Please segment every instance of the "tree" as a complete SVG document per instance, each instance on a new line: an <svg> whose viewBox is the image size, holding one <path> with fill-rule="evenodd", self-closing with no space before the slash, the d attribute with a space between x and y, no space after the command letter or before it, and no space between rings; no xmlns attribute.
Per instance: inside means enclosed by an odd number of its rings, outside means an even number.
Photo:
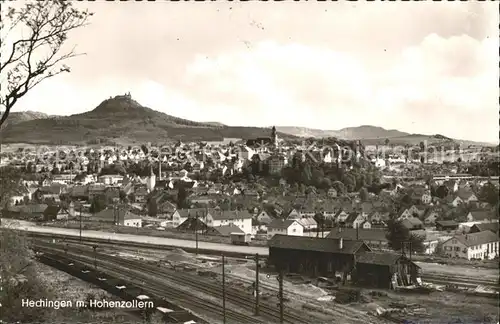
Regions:
<svg viewBox="0 0 500 324"><path fill-rule="evenodd" d="M325 221L325 218L323 214L319 212L316 212L314 216L314 220L316 221L317 225L317 232L316 237L319 237L319 233L321 229L322 234L323 232L324 225Z"/></svg>
<svg viewBox="0 0 500 324"><path fill-rule="evenodd" d="M482 201L488 202L491 206L498 204L499 200L499 190L490 182L489 182L482 186L482 187L479 193L478 198Z"/></svg>
<svg viewBox="0 0 500 324"><path fill-rule="evenodd" d="M401 251L404 247L406 251L406 248L402 245L410 242L412 251L417 252L421 252L425 251L424 243L424 237L414 234L406 227L405 227L401 221L393 220L389 220L387 226L387 235L388 243L389 247L395 251Z"/></svg>
<svg viewBox="0 0 500 324"><path fill-rule="evenodd" d="M1 11L1 18L0 29L5 31L1 38L2 52L0 64L0 77L6 83L2 88L0 103L4 111L0 120L0 127L5 122L9 115L11 109L16 103L21 98L30 90L45 80L65 72L70 72L70 69L64 62L78 55L72 50L64 52L63 47L68 37L68 33L74 30L87 25L89 17L93 14L85 10L74 9L72 2L59 0L52 1L33 1L27 3L20 9L10 7ZM12 39L14 34L23 35L16 40Z"/></svg>
<svg viewBox="0 0 500 324"><path fill-rule="evenodd" d="M0 168L0 203L2 204L1 208L5 208L8 203L10 198L18 187L21 180L21 175L18 169L13 167L8 166Z"/></svg>
<svg viewBox="0 0 500 324"><path fill-rule="evenodd" d="M148 215L154 217L156 217L158 212L158 207L157 203L155 199L151 198L148 203Z"/></svg>
<svg viewBox="0 0 500 324"><path fill-rule="evenodd" d="M386 146L389 145L390 141L387 137L384 142Z"/></svg>
<svg viewBox="0 0 500 324"><path fill-rule="evenodd" d="M343 183L339 181L334 181L332 184L332 188L333 188L337 191L338 195L341 195L346 193L346 189Z"/></svg>
<svg viewBox="0 0 500 324"><path fill-rule="evenodd" d="M359 196L361 200L362 202L363 200L363 202L368 200L369 195L368 190L364 187L362 188L361 188L359 192Z"/></svg>
<svg viewBox="0 0 500 324"><path fill-rule="evenodd" d="M93 198L91 203L90 210L91 213L97 213L103 210L107 207L106 204L107 204L106 197L105 195L98 195Z"/></svg>
<svg viewBox="0 0 500 324"><path fill-rule="evenodd" d="M435 193L436 197L443 199L447 197L449 193L449 191L448 187L444 185L440 185L437 189L436 187Z"/></svg>
<svg viewBox="0 0 500 324"><path fill-rule="evenodd" d="M180 209L185 208L186 204L187 197L187 193L184 187L180 187L178 190L177 199L177 209L178 207Z"/></svg>
<svg viewBox="0 0 500 324"><path fill-rule="evenodd" d="M2 288L0 291L0 303L2 311L0 313L0 320L9 323L31 323L48 321L50 312L48 308L31 308L22 306L22 300L28 296L36 300L40 298L44 299L53 297L48 289L41 284L37 269L33 260L34 256L29 247L29 239L21 231L17 231L10 228L3 228L0 238L1 253L0 262L0 274L2 281Z"/></svg>

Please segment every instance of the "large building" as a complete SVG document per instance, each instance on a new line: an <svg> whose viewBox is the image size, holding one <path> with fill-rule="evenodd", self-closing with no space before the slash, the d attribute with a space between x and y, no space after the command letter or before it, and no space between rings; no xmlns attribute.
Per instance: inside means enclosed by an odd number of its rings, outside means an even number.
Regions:
<svg viewBox="0 0 500 324"><path fill-rule="evenodd" d="M499 237L493 232L489 230L484 231L454 236L443 243L443 252L446 256L462 258L469 260L474 259L493 259L499 255Z"/></svg>

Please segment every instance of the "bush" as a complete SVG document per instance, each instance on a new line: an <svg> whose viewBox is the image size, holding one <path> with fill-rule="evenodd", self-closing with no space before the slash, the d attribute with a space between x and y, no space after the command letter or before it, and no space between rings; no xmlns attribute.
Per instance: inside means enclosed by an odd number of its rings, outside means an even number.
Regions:
<svg viewBox="0 0 500 324"><path fill-rule="evenodd" d="M1 234L0 240L1 244L0 268L2 281L2 289L0 297L0 302L2 306L0 314L0 320L9 323L16 322L27 323L44 322L43 318L48 318L50 310L42 308L36 308L22 307L22 299L51 299L50 292L39 280L34 264L34 255L27 243L26 237L22 234L10 229L4 229Z"/></svg>

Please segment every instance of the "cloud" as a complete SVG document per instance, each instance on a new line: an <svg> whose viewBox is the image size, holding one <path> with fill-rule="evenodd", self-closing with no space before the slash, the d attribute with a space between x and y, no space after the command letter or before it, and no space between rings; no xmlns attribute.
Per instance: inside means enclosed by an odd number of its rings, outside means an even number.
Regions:
<svg viewBox="0 0 500 324"><path fill-rule="evenodd" d="M89 55L71 61L72 73L49 80L33 90L15 109L37 109L47 112L69 114L91 109L108 96L131 91L133 97L146 106L175 116L202 121L218 121L233 125L292 125L331 129L368 124L420 133L442 133L449 136L493 140L498 137L498 94L497 85L498 11L492 6L475 2L461 3L342 3L334 4L282 3L271 11L264 5L253 3L186 4L181 6L166 3L144 4L137 3L109 4L101 1L90 7L96 14L90 27L75 32L69 40Z"/></svg>

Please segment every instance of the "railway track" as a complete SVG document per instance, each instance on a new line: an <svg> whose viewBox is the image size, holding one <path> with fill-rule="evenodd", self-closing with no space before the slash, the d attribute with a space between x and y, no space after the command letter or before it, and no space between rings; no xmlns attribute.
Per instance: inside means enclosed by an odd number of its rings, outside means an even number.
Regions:
<svg viewBox="0 0 500 324"><path fill-rule="evenodd" d="M123 278L126 281L134 285L143 289L149 293L168 300L182 305L196 313L199 312L219 318L223 317L223 307L218 303L201 298L185 290L167 285L163 282L151 278L146 275L141 276L139 271L119 269L112 265L106 264L104 260L99 260L99 271L108 273L110 275L116 275ZM39 250L46 251L53 251L48 253L49 257L54 259L67 258L72 261L78 262L92 269L94 265L94 261L93 257L87 257L82 255L78 256L72 255L69 258L61 255L62 250L44 247ZM236 312L226 308L226 322L236 324L240 323L251 324L263 324L264 322L260 321L254 317Z"/></svg>
<svg viewBox="0 0 500 324"><path fill-rule="evenodd" d="M110 263L120 265L126 268L135 269L145 274L150 274L164 278L167 277L175 281L175 283L180 284L198 291L215 297L221 299L222 295L220 284L209 283L204 280L191 275L181 273L167 269L161 269L156 266L148 264L142 261L129 260L98 253L96 253L100 263L104 261ZM227 289L226 292L226 301L230 302L239 307L253 311L254 301L253 297L245 293ZM279 318L279 313L277 308L262 304L259 307L261 315L275 323ZM284 317L285 323L310 323L311 317L306 318L300 315L290 312L285 312ZM80 258L85 254L87 257L87 262L93 262L94 253L87 249L78 247L71 247L70 249L78 254L74 258ZM42 248L52 250L57 250L59 254L64 253L64 247L54 248L58 244L42 242L36 242L35 244L38 248ZM258 321L255 317L253 323Z"/></svg>
<svg viewBox="0 0 500 324"><path fill-rule="evenodd" d="M481 279L472 278L467 276L457 275L452 276L439 274L426 274L422 276L422 281L426 282L438 284L452 284L468 288L474 288L480 285L490 287L494 287L498 288L499 287L498 283L493 280Z"/></svg>

